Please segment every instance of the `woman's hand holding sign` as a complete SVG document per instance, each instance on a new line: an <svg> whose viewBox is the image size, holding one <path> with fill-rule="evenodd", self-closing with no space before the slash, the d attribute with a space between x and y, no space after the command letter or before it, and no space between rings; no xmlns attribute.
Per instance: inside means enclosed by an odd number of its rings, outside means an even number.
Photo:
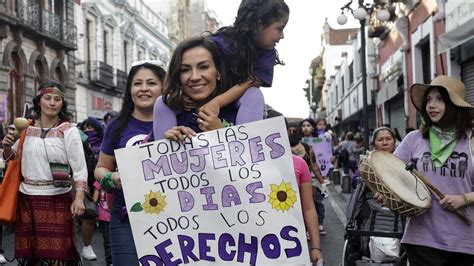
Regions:
<svg viewBox="0 0 474 266"><path fill-rule="evenodd" d="M195 136L196 136L196 132L192 129L188 127L184 126L177 126L172 128L165 132L164 137L169 140L178 141L184 144L183 140L184 142L185 137L191 138Z"/></svg>

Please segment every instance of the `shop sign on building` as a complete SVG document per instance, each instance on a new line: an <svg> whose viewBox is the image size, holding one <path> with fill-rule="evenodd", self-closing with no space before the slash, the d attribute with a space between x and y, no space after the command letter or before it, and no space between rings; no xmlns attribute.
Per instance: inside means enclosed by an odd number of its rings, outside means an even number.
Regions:
<svg viewBox="0 0 474 266"><path fill-rule="evenodd" d="M102 117L108 112L113 110L113 97L106 95L102 93L90 90L88 91L87 102L87 114L88 116L97 117Z"/></svg>

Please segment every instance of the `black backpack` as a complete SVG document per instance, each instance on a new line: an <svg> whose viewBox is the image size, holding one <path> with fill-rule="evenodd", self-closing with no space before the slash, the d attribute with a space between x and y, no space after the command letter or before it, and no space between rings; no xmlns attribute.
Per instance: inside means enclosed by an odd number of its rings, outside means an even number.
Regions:
<svg viewBox="0 0 474 266"><path fill-rule="evenodd" d="M349 153L347 149L345 148L343 148L343 149L339 151L339 155L338 156L339 162L346 163L349 161Z"/></svg>

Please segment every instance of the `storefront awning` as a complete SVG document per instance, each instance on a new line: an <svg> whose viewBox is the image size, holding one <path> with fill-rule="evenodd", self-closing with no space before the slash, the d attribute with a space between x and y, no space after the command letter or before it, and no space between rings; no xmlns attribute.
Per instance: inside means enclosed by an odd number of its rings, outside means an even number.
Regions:
<svg viewBox="0 0 474 266"><path fill-rule="evenodd" d="M438 53L440 54L445 52L448 50L458 46L464 43L474 37L474 23L474 17L466 22L450 31L446 33L439 36L438 43Z"/></svg>

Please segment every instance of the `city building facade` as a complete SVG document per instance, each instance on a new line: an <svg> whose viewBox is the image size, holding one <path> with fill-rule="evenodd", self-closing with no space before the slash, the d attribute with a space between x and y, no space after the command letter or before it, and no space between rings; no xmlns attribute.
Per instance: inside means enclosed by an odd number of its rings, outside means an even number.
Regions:
<svg viewBox="0 0 474 266"><path fill-rule="evenodd" d="M447 61L447 69L448 75L455 77L462 80L466 86L466 99L470 104L474 104L474 18L474 4L472 0L460 0L458 1L438 1L440 7L444 5L445 21L446 26L444 35L439 36L438 49L438 53L446 54Z"/></svg>
<svg viewBox="0 0 474 266"><path fill-rule="evenodd" d="M74 114L76 109L75 100L75 69L76 63L73 51L77 48L77 40L74 13L74 0L20 0L18 1L0 1L0 116L0 121L4 126L12 122L14 118L23 115L25 103L32 106L32 99L36 94L38 86L44 81L51 79L57 80L65 86L66 99L69 103L69 108Z"/></svg>
<svg viewBox="0 0 474 266"><path fill-rule="evenodd" d="M76 58L77 87L76 94L76 109L78 122L88 117L102 118L109 111L120 111L122 100L126 85L128 72L134 62L144 60L155 60L165 68L175 43L170 41L168 19L162 13L156 12L142 1L121 0L93 1L84 0L76 1L75 16L78 35L77 50L75 54Z"/></svg>
<svg viewBox="0 0 474 266"><path fill-rule="evenodd" d="M366 50L368 97L369 132L377 126L387 125L398 130L403 138L406 128L418 128L421 121L409 97L411 85L415 83L430 83L437 75L449 75L460 79L466 84L466 100L474 105L474 27L470 27L474 21L474 7L471 0L450 1L442 0L412 0L410 1L389 1L390 19L385 25L383 30L378 31L370 21L367 25ZM349 40L353 49L335 53L327 53L328 49L333 49L333 45L323 45L322 52L325 83L327 87L327 102L318 104L326 107L327 120L339 131L358 130L363 128L360 111L361 106L360 79L360 32L357 37ZM323 95L320 101L326 101ZM330 62L323 58L331 58Z"/></svg>

